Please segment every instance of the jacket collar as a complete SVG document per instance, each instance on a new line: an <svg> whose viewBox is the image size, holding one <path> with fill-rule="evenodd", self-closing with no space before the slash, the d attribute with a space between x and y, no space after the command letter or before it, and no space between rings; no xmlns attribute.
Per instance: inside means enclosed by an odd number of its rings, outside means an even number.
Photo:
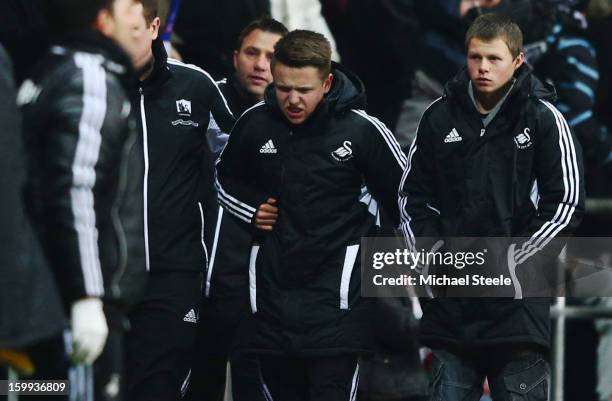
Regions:
<svg viewBox="0 0 612 401"><path fill-rule="evenodd" d="M162 85L171 75L168 65L168 57L162 41L158 38L152 42L153 62L153 69L150 75L145 80L141 82L141 86L144 88L156 87Z"/></svg>
<svg viewBox="0 0 612 401"><path fill-rule="evenodd" d="M499 111L504 114L504 110L512 109L510 110L518 109L517 105L527 101L528 98L541 99L546 100L551 102L556 100L556 93L553 86L536 78L532 73L532 68L525 62L515 73L514 77L515 81ZM458 102L463 109L470 113L477 114L478 113L469 95L469 79L466 67L464 68L452 79L445 86L445 96Z"/></svg>
<svg viewBox="0 0 612 401"><path fill-rule="evenodd" d="M135 73L132 67L130 58L116 42L97 31L91 30L76 32L64 35L60 37L55 41L56 45L69 51L81 51L96 54L101 54L105 59L106 67L116 75L126 90L134 87L137 81Z"/></svg>

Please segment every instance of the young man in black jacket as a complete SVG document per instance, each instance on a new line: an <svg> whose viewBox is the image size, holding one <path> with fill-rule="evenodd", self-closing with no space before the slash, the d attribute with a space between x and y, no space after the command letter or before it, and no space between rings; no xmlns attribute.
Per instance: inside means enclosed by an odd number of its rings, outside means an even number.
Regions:
<svg viewBox="0 0 612 401"><path fill-rule="evenodd" d="M415 140L410 148L408 166L402 178L399 203L402 210L402 230L409 248L416 249L418 237L530 237L501 259L517 266L515 272L520 277L524 262L556 236L568 236L577 227L584 209L583 173L580 146L563 116L550 102L555 100L554 88L533 77L522 52L522 33L515 23L499 15L487 14L476 19L466 34L467 68L447 83L444 96L434 102L423 115ZM550 344L549 298L510 299L437 298L424 301L420 335L424 343L433 349L433 399L456 400L476 400L480 398L484 378L488 377L493 399L507 400L518 394L529 400L546 399L550 375L548 362L544 356ZM514 297L521 298L518 285Z"/></svg>
<svg viewBox="0 0 612 401"><path fill-rule="evenodd" d="M145 162L144 181L144 194L145 244L149 282L143 298L130 312L131 329L127 344L128 390L130 401L179 400L189 383L189 371L195 338L203 275L208 261L204 238L206 209L217 206L205 204L206 187L204 161L209 148L217 147L219 138L207 136L208 127L214 125L220 127L222 132L229 132L234 121L226 101L210 75L200 68L169 59L158 36L160 24L155 0L144 0L139 30L145 31L134 60L140 83L132 94L132 105L136 112Z"/></svg>
<svg viewBox="0 0 612 401"><path fill-rule="evenodd" d="M46 258L54 274L72 325L72 347L68 346L73 362L89 365L96 361L93 371L96 399L122 400L122 347L125 324L125 304L133 301L138 285L146 279L144 260L142 207L137 195L141 187L142 159L135 150L136 132L129 119L130 109L127 93L134 78L129 57L135 46L134 28L137 24L139 2L131 0L104 0L90 1L63 0L50 2L49 16L56 43L20 88L17 100L23 111L23 128L28 170L25 185L25 199L26 211L43 246ZM39 350L48 363L62 364L63 358L53 350ZM75 391L83 383L72 381Z"/></svg>
<svg viewBox="0 0 612 401"><path fill-rule="evenodd" d="M330 43L319 33L298 30L289 33L276 44L272 64L273 85L267 88L263 101L248 109L237 122L217 165L217 187L220 205L254 231L256 242L251 249L249 267L249 288L251 315L244 330L239 331L238 347L243 350L258 354L264 383L263 391L269 392L275 400L353 400L357 388L359 372L357 360L359 354L370 348L371 339L368 302L359 296L360 280L359 248L361 237L377 233L377 208L360 201L363 184L395 220L399 217L396 202L397 188L406 159L395 139L382 123L364 112L365 96L363 85L356 76L336 64L332 67Z"/></svg>
<svg viewBox="0 0 612 401"><path fill-rule="evenodd" d="M208 225L212 230L207 239L210 258L204 286L204 294L196 344L196 354L192 370L192 381L187 396L189 400L200 401L204 400L221 401L224 395L227 360L231 357L232 393L235 401L253 401L264 398L259 389L259 369L255 358L237 353L231 356L235 333L240 323L249 312L248 285L248 262L252 239L251 233L239 220L219 207L209 208ZM283 24L268 17L253 21L240 32L234 54L234 74L218 83L234 115L239 116L247 109L263 99L265 89L272 81L270 66L275 44L287 31ZM217 204L215 191L212 187L210 193L212 198L209 204Z"/></svg>

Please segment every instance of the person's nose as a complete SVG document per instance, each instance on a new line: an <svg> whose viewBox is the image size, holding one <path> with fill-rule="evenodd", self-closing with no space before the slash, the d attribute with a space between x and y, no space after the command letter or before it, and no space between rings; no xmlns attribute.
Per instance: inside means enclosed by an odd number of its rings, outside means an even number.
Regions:
<svg viewBox="0 0 612 401"><path fill-rule="evenodd" d="M490 67L490 64L486 59L482 59L479 65L479 72L481 73L485 73L489 71Z"/></svg>
<svg viewBox="0 0 612 401"><path fill-rule="evenodd" d="M296 105L300 103L299 94L294 90L293 90L289 92L288 100L290 105Z"/></svg>
<svg viewBox="0 0 612 401"><path fill-rule="evenodd" d="M264 71L268 69L269 67L269 62L266 56L265 55L261 55L256 59L255 68L256 70L260 71Z"/></svg>

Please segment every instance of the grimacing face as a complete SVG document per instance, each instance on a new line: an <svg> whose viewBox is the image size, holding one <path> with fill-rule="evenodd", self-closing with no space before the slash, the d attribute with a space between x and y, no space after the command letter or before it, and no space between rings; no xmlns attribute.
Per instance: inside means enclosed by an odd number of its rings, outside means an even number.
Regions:
<svg viewBox="0 0 612 401"><path fill-rule="evenodd" d="M472 38L468 44L467 55L467 65L469 77L471 81L476 95L491 97L503 96L508 85L510 83L515 72L524 63L524 54L520 53L517 57L513 57L505 41L501 38L496 38L490 41L486 41L478 38Z"/></svg>
<svg viewBox="0 0 612 401"><path fill-rule="evenodd" d="M323 99L324 95L329 92L332 82L334 76L330 73L323 80L319 71L316 67L308 66L299 68L289 67L279 62L274 65L272 72L274 81L276 97L278 103L283 113L290 123L297 125L303 123L312 114Z"/></svg>
<svg viewBox="0 0 612 401"><path fill-rule="evenodd" d="M241 87L254 96L259 100L263 99L265 89L272 81L272 77L270 65L274 50L274 46L278 40L282 37L280 34L255 29L243 38L244 39L239 50L234 51L233 60L236 76Z"/></svg>

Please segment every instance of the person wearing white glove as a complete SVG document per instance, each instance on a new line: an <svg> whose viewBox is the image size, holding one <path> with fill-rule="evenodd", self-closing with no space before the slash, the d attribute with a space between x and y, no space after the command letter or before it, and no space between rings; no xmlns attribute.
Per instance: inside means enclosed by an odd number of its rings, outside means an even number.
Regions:
<svg viewBox="0 0 612 401"><path fill-rule="evenodd" d="M98 357L104 348L108 334L108 328L101 299L92 297L81 299L73 303L71 307L71 322L73 347L71 357L72 361L76 364L84 364L91 365Z"/></svg>

